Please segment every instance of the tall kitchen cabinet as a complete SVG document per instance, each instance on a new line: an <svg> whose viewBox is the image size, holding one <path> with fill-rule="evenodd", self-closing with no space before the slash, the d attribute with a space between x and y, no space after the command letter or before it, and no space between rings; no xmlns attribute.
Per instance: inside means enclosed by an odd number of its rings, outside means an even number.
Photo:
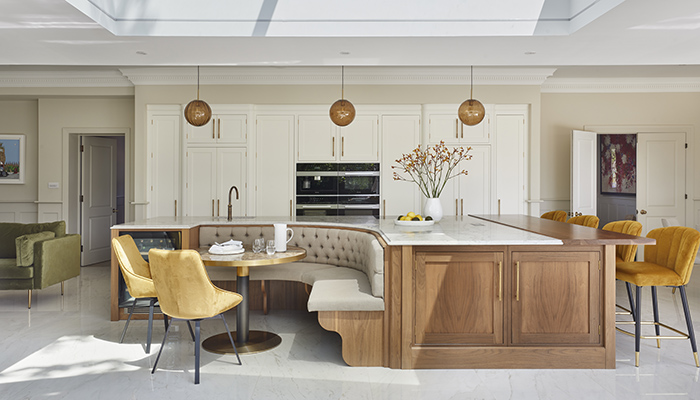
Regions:
<svg viewBox="0 0 700 400"><path fill-rule="evenodd" d="M403 114L386 114L381 116L381 159L380 163L381 171L380 183L381 211L382 216L404 215L412 211L420 214L420 192L416 184L404 181L394 180L392 166L399 166L395 161L416 148L420 143L420 110L416 109L413 113Z"/></svg>
<svg viewBox="0 0 700 400"><path fill-rule="evenodd" d="M459 146L471 148L472 159L462 163L459 168L469 173L449 180L440 197L444 215L490 214L498 212L520 214L526 213L525 196L527 190L526 147L529 131L529 105L485 105L486 115L482 123L470 127L461 123L456 116L458 106L426 105L423 110L423 118L427 123L423 130L423 140L430 146L443 142L449 147Z"/></svg>
<svg viewBox="0 0 700 400"><path fill-rule="evenodd" d="M379 122L378 115L357 115L355 119L349 126L339 127L333 124L327 113L320 115L298 115L297 152L297 161L302 162L378 162L380 157L378 148L379 138L378 128Z"/></svg>
<svg viewBox="0 0 700 400"><path fill-rule="evenodd" d="M174 216L180 215L182 206L181 197L181 154L180 150L181 136L181 105L147 105L147 161L146 165L147 177L147 217Z"/></svg>
<svg viewBox="0 0 700 400"><path fill-rule="evenodd" d="M294 125L295 115L274 115L258 114L256 118L255 135L256 152L255 157L255 214L261 216L292 216L294 212L293 205L295 181L294 172L294 142L295 132Z"/></svg>
<svg viewBox="0 0 700 400"><path fill-rule="evenodd" d="M185 160L186 170L184 188L185 198L184 215L191 216L227 217L229 193L234 186L238 189L239 195L237 200L235 190L231 194L232 216L245 216L248 212L247 202L248 198L248 150L247 146L248 130L248 122L251 112L251 106L223 105L212 105L212 118L209 123L201 127L195 127L185 122Z"/></svg>

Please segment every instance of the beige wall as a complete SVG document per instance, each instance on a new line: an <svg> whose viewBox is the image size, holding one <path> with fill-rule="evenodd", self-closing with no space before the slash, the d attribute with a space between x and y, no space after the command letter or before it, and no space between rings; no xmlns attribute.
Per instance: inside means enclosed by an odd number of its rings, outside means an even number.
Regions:
<svg viewBox="0 0 700 400"><path fill-rule="evenodd" d="M572 129L581 129L585 126L600 125L623 125L627 126L660 125L693 126L693 133L690 142L693 146L689 149L688 158L700 159L700 152L698 151L697 128L700 124L700 93L640 93L618 94L562 94L542 93L541 98L542 113L541 118L541 197L546 200L568 200L570 195L570 133ZM700 174L695 174L690 165L687 173L689 177L694 177L693 184L694 188L700 188ZM698 199L698 194L693 195L692 188L688 188L689 198Z"/></svg>
<svg viewBox="0 0 700 400"><path fill-rule="evenodd" d="M37 183L38 169L37 165L38 155L38 123L37 119L38 107L36 100L18 100L16 101L0 101L0 134L20 134L25 135L25 144L26 148L24 169L25 184L12 184L0 185L0 201L7 202L33 202L37 200Z"/></svg>

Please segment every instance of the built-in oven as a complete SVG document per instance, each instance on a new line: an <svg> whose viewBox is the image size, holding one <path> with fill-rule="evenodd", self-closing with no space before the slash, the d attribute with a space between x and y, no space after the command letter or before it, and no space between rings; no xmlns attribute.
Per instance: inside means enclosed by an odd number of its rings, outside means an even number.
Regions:
<svg viewBox="0 0 700 400"><path fill-rule="evenodd" d="M297 165L296 184L296 215L319 216L352 215L368 215L379 216L379 163L350 163L346 164L328 163L301 163Z"/></svg>

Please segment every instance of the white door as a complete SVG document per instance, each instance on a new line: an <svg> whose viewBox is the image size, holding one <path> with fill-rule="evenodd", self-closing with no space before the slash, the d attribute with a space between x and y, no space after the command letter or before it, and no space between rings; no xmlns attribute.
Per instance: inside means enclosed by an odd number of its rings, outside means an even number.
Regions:
<svg viewBox="0 0 700 400"><path fill-rule="evenodd" d="M502 114L503 111L495 113L495 176L496 180L495 199L492 205L491 212L505 214L526 214L525 199L525 181L526 177L525 168L525 116L524 111L520 114Z"/></svg>
<svg viewBox="0 0 700 400"><path fill-rule="evenodd" d="M392 166L399 166L395 161L405 154L409 153L417 147L419 143L420 132L419 115L393 116L383 115L382 120L382 150L380 190L382 201L382 208L381 215L386 216L404 215L410 212L421 213L418 186L414 183L394 180Z"/></svg>
<svg viewBox="0 0 700 400"><path fill-rule="evenodd" d="M189 148L186 153L187 163L187 171L186 194L187 203L185 214L189 216L210 216L214 217L216 213L216 148Z"/></svg>
<svg viewBox="0 0 700 400"><path fill-rule="evenodd" d="M217 151L217 186L218 190L217 207L218 209L217 216L228 217L228 209L229 191L231 194L232 216L246 216L246 199L247 195L246 190L247 164L246 149L242 148L219 148ZM236 200L236 191L230 189L234 186L238 189L239 196Z"/></svg>
<svg viewBox="0 0 700 400"><path fill-rule="evenodd" d="M337 127L333 124L328 115L318 116L300 115L298 118L299 129L298 136L298 160L305 162L314 162L333 161L338 159L340 144L336 142Z"/></svg>
<svg viewBox="0 0 700 400"><path fill-rule="evenodd" d="M461 163L459 168L468 171L468 175L459 177L460 194L459 215L465 216L469 214L491 214L491 185L492 181L491 176L491 147L487 145L473 146L470 152L472 159Z"/></svg>
<svg viewBox="0 0 700 400"><path fill-rule="evenodd" d="M81 232L83 247L81 265L87 265L109 260L111 255L110 240L110 227L116 223L116 170L117 166L116 153L116 139L85 136L82 138L81 183Z"/></svg>
<svg viewBox="0 0 700 400"><path fill-rule="evenodd" d="M457 116L458 105L455 109L453 114L430 114L428 120L428 127L429 131L428 138L429 143L433 144L437 144L443 141L447 144L454 144L460 142L460 125L462 125Z"/></svg>
<svg viewBox="0 0 700 400"><path fill-rule="evenodd" d="M153 115L149 118L151 122L148 131L148 146L150 154L150 196L148 208L150 217L173 216L179 215L178 210L182 205L177 203L180 198L180 184L181 180L180 169L180 114L176 115Z"/></svg>
<svg viewBox="0 0 700 400"><path fill-rule="evenodd" d="M686 223L685 207L685 133L640 133L636 136L638 141L637 148L637 217L643 228L642 236L644 236L651 230L662 227L661 218L676 218L682 226ZM638 259L642 257L641 251Z"/></svg>
<svg viewBox="0 0 700 400"><path fill-rule="evenodd" d="M593 132L581 131L573 130L572 134L571 157L571 172L570 211L575 215L597 215L597 133Z"/></svg>
<svg viewBox="0 0 700 400"><path fill-rule="evenodd" d="M222 143L235 144L233 143L245 144L247 140L247 115L243 114L220 114L216 116L217 142Z"/></svg>
<svg viewBox="0 0 700 400"><path fill-rule="evenodd" d="M378 117L375 115L366 115L362 116L357 116L351 124L347 126L338 128L340 131L340 161L376 162L379 160L378 143Z"/></svg>
<svg viewBox="0 0 700 400"><path fill-rule="evenodd" d="M293 141L294 135L294 116L258 116L256 123L256 208L256 216L293 216L292 199L295 182L294 173Z"/></svg>

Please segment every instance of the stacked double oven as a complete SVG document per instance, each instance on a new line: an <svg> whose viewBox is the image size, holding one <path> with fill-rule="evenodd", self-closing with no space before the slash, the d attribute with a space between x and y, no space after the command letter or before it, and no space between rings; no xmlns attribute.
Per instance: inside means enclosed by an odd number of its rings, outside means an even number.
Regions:
<svg viewBox="0 0 700 400"><path fill-rule="evenodd" d="M298 163L296 174L296 216L307 216L368 215L379 217L379 186L380 172L378 163Z"/></svg>

